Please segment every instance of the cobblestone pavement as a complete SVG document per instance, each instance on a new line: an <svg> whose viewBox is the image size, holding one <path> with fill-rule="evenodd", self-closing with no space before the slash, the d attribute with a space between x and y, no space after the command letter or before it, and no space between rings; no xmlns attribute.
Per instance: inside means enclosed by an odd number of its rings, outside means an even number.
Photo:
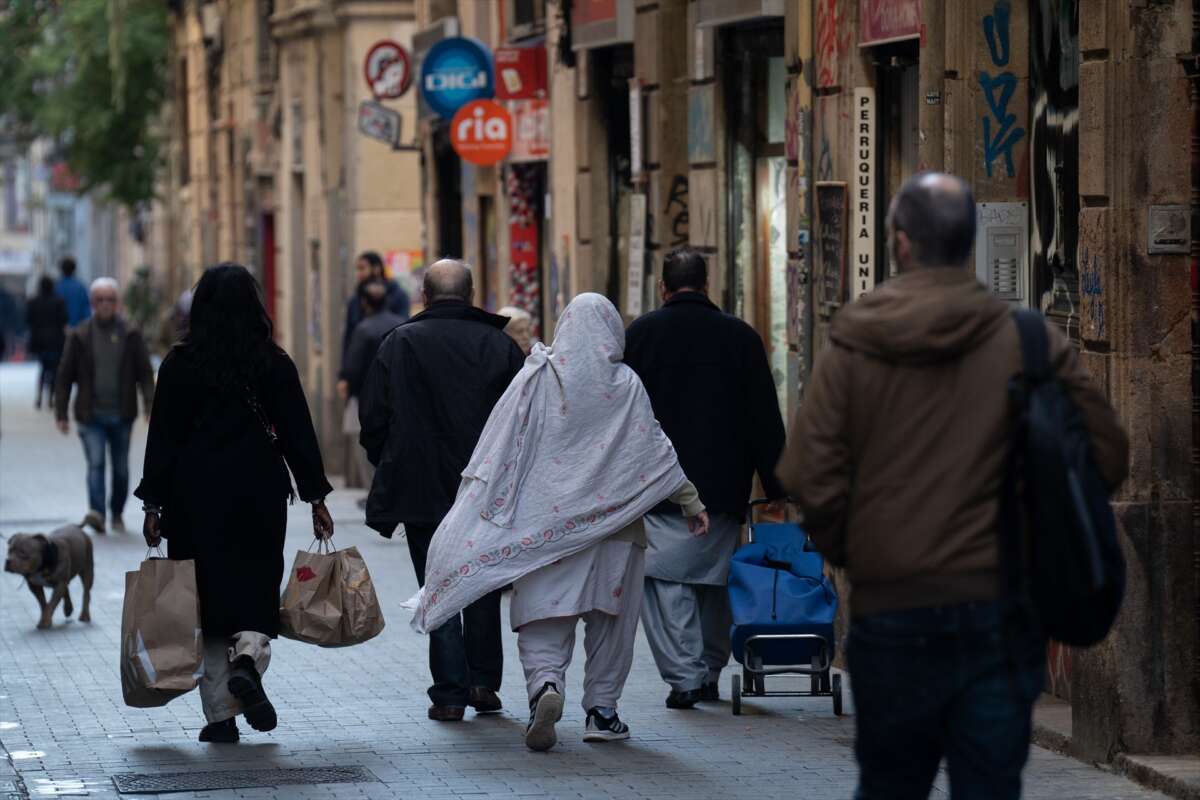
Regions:
<svg viewBox="0 0 1200 800"><path fill-rule="evenodd" d="M743 717L732 717L728 702L687 712L669 711L662 705L666 693L642 638L620 710L635 734L630 742L588 746L580 741L584 717L579 707L583 636L572 671L559 748L547 754L530 753L521 743L526 705L514 637L506 639L505 714L442 725L426 720L426 644L408 628L409 614L398 606L416 587L403 539L385 541L364 527L354 502L360 493L339 490L331 500L340 546L358 545L372 571L390 625L378 639L355 648L325 650L279 639L266 685L280 713L280 726L271 734L255 734L244 725L241 745L200 745L195 739L203 722L194 692L160 709L138 710L122 705L117 666L124 572L135 567L146 551L139 535L96 537L96 577L91 624L62 621L61 612L52 631L36 631L35 603L15 576L0 573L0 753L0 797L117 796L111 777L116 774L362 765L378 780L372 782L156 795L167 798L446 798L469 797L615 798L848 798L854 788L853 717L834 718L829 700L786 698L752 701ZM47 413L32 411L33 369L21 366L0 366L0 533L46 529L80 518L85 508L82 455L77 437L57 434ZM1096 768L1034 748L1025 793L1030 798L1137 798L1162 797ZM287 556L308 543L307 508L292 510ZM144 442L144 424L138 423L133 450L134 485ZM126 518L132 530L140 530L141 512L132 507Z"/></svg>

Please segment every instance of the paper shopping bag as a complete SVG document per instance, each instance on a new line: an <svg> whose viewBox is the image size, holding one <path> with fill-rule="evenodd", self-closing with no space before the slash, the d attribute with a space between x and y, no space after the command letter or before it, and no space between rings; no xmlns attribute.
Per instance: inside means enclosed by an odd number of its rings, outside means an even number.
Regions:
<svg viewBox="0 0 1200 800"><path fill-rule="evenodd" d="M198 593L194 561L155 558L143 561L138 570L126 573L122 623L120 670L124 702L131 707L145 708L161 706L196 687L202 671L203 656Z"/></svg>
<svg viewBox="0 0 1200 800"><path fill-rule="evenodd" d="M328 552L301 551L297 553L284 594L280 611L280 636L326 647L342 647L361 643L375 637L384 627L383 615L365 562L354 546L340 551Z"/></svg>

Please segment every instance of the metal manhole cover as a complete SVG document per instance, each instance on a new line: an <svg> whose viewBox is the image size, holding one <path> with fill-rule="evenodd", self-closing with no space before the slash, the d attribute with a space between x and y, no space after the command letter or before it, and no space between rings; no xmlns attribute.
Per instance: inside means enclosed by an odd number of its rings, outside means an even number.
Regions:
<svg viewBox="0 0 1200 800"><path fill-rule="evenodd" d="M144 794L269 787L342 783L374 782L378 779L366 768L359 766L327 767L278 769L228 770L205 772L143 773L115 775L113 780L118 792L124 794Z"/></svg>

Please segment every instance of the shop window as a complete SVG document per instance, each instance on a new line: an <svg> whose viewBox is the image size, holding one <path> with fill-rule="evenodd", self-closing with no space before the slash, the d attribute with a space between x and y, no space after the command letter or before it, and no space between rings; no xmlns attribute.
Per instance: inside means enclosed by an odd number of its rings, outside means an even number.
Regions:
<svg viewBox="0 0 1200 800"><path fill-rule="evenodd" d="M542 34L545 30L545 0L506 0L505 7L506 23L509 33L508 40L517 40Z"/></svg>

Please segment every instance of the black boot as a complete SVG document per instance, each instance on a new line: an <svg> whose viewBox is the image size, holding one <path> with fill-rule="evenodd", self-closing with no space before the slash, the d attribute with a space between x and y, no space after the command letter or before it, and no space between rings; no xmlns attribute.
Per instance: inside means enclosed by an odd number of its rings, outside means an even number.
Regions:
<svg viewBox="0 0 1200 800"><path fill-rule="evenodd" d="M243 655L234 660L231 665L231 675L227 684L229 692L242 704L243 714L253 729L263 732L273 730L277 724L276 711L266 696L262 686L261 677L255 668L253 660L248 656Z"/></svg>
<svg viewBox="0 0 1200 800"><path fill-rule="evenodd" d="M208 724L199 732L199 741L206 743L238 743L240 736L234 717L218 722Z"/></svg>

